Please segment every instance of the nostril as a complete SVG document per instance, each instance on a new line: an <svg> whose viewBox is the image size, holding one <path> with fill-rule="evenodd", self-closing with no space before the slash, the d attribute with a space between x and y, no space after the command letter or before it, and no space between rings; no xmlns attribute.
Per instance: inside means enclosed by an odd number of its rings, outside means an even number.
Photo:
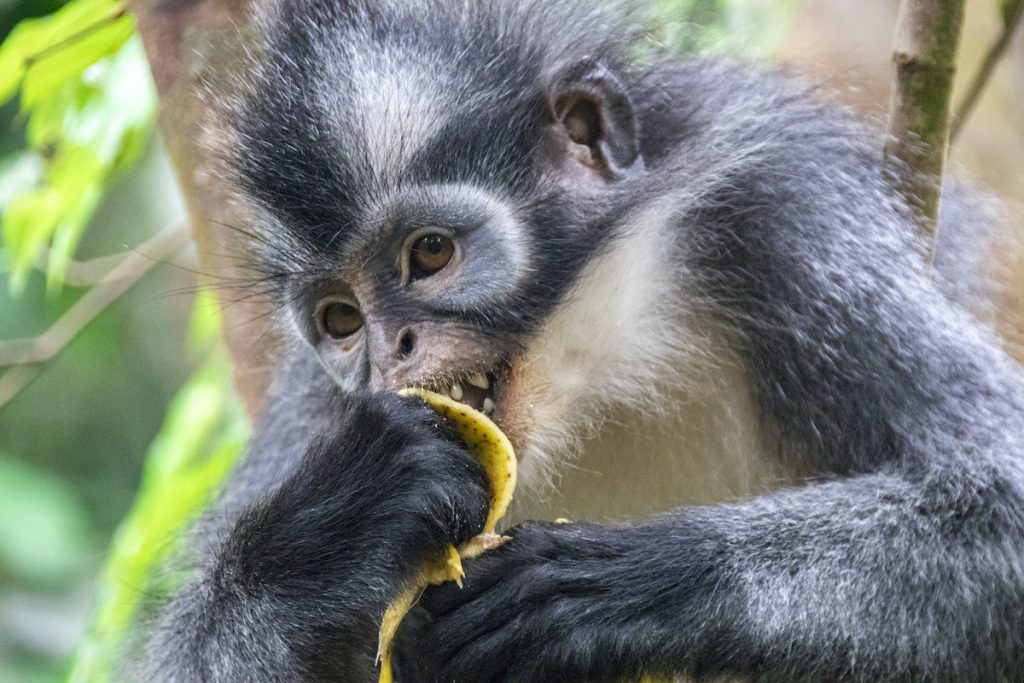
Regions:
<svg viewBox="0 0 1024 683"><path fill-rule="evenodd" d="M400 336L397 355L400 359L408 358L412 353L415 347L416 341L416 334L411 330L406 330Z"/></svg>

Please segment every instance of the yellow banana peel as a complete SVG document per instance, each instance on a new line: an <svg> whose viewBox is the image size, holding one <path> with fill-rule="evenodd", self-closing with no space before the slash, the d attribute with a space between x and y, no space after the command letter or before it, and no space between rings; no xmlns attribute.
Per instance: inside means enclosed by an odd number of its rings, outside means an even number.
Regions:
<svg viewBox="0 0 1024 683"><path fill-rule="evenodd" d="M456 427L466 445L485 471L490 485L491 495L488 515L482 533L457 548L449 546L443 554L427 562L413 581L402 590L389 605L385 612L380 626L377 657L380 664L379 683L393 683L392 658L394 636L402 620L415 604L426 587L454 580L460 584L463 576L462 559L470 559L502 544L507 539L495 533L496 525L504 515L511 501L516 481L516 456L505 434L484 414L447 396L421 389L406 389L399 393L404 396L414 396L422 399Z"/></svg>
<svg viewBox="0 0 1024 683"><path fill-rule="evenodd" d="M414 396L422 399L456 427L466 445L484 469L490 485L491 496L488 516L482 533L457 548L449 546L444 553L426 563L414 580L395 597L386 610L380 626L377 657L381 667L378 683L393 683L392 657L394 637L401 622L415 604L426 587L452 581L460 583L463 576L462 559L471 559L502 544L507 538L495 533L495 529L510 504L515 486L517 461L512 447L504 433L484 414L447 396L421 389L406 389L399 393L404 396ZM641 683L671 683L671 679L644 676ZM568 519L557 522L568 523Z"/></svg>

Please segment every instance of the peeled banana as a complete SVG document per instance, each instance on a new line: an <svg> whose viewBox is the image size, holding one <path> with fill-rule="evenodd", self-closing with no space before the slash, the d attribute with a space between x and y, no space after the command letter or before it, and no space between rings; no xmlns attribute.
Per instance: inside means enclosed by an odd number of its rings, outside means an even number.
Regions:
<svg viewBox="0 0 1024 683"><path fill-rule="evenodd" d="M455 426L466 445L483 468L490 484L491 495L488 515L482 533L459 547L449 546L444 553L426 563L414 580L399 593L386 609L380 626L377 657L380 664L379 683L393 683L392 658L394 636L402 620L415 604L424 589L428 586L454 580L460 583L464 574L461 559L470 559L504 542L505 538L495 533L496 525L504 515L511 501L516 481L516 457L508 439L489 418L482 413L447 396L421 389L407 389L400 392L403 396L416 396L424 401Z"/></svg>
<svg viewBox="0 0 1024 683"><path fill-rule="evenodd" d="M401 621L412 608L426 587L452 581L460 582L463 576L462 559L471 559L503 543L506 538L495 533L496 526L507 510L515 488L517 460L509 440L486 415L447 396L421 389L407 389L400 392L403 396L414 396L422 399L456 427L466 445L484 469L490 485L491 496L488 516L482 533L457 548L450 546L441 555L428 561L414 580L402 590L386 609L380 626L377 657L381 667L378 683L393 683L392 659L393 639ZM671 679L644 676L641 683L671 683Z"/></svg>

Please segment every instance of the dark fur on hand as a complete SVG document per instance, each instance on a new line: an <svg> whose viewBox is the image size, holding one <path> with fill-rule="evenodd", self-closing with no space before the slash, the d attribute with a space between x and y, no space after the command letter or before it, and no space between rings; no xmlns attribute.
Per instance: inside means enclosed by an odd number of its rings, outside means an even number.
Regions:
<svg viewBox="0 0 1024 683"><path fill-rule="evenodd" d="M293 473L264 499L245 510L189 588L175 597L160 623L154 648L160 654L151 662L150 680L306 680L337 677L337 662L344 662L344 673L356 680L371 676L378 624L386 606L430 554L468 539L480 531L487 513L488 486L481 469L437 415L418 400L384 394L348 398L335 431L313 441Z"/></svg>

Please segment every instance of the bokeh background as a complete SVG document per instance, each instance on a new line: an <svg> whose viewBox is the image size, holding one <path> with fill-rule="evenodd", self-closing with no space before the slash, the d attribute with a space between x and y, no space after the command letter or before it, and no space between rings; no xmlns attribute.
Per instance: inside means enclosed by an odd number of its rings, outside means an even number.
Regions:
<svg viewBox="0 0 1024 683"><path fill-rule="evenodd" d="M138 492L145 459L159 433L161 448L171 439L165 419L175 394L208 358L207 348L193 339L211 313L193 311L198 285L195 254L186 249L159 265L95 320L26 386L0 408L0 681L49 681L63 678L95 604L97 582L114 533ZM888 98L890 52L898 0L651 0L653 39L679 51L720 51L738 58L777 63L826 85L822 95L847 103L882 126ZM1024 38L1018 35L954 147L951 159L953 170L1001 196L1024 231ZM148 139L137 163L114 178L77 249L79 261L125 251L180 219L184 211L169 163L155 134ZM47 287L45 274L35 270L17 292L0 273L0 341L42 334L85 290L76 286ZM959 82L968 80L1001 27L997 0L969 0ZM7 165L25 148L25 119L15 101L0 108L0 208L5 202ZM20 19L50 13L65 4L57 0L0 0L0 37L6 36ZM1005 302L1020 321L1020 297ZM10 262L0 250L0 269L10 270Z"/></svg>

